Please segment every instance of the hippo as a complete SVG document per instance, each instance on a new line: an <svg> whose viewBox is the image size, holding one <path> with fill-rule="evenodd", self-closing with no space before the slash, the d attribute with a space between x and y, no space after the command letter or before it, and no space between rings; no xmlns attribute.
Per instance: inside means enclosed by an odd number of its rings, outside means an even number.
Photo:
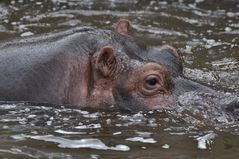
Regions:
<svg viewBox="0 0 239 159"><path fill-rule="evenodd" d="M238 97L230 93L226 93L214 90L213 88L186 78L183 74L182 59L181 54L173 46L165 45L158 47L148 46L134 39L133 27L129 21L125 19L120 19L116 25L115 30L108 30L85 27L75 28L60 32L36 36L21 38L9 41L5 41L0 44L0 101L24 101L40 103L48 103L58 105L70 105L76 108L83 108L87 107L96 108L106 108L115 107L119 109L135 112L142 110L165 109L174 109L175 105L179 106L186 105L187 109L192 108L194 111L207 109L215 112L227 111L236 116L236 111L239 107ZM205 99L207 99L206 104L199 104Z"/></svg>

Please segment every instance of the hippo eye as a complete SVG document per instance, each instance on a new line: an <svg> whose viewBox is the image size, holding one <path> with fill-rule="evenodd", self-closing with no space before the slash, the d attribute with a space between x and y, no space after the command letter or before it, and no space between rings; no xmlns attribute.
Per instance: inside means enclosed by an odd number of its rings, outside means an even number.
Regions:
<svg viewBox="0 0 239 159"><path fill-rule="evenodd" d="M162 94L165 93L165 89L163 88L161 76L157 74L153 74L146 76L141 84L140 89L141 93L146 96L150 96L158 94Z"/></svg>
<svg viewBox="0 0 239 159"><path fill-rule="evenodd" d="M143 84L141 87L141 93L142 93L147 96L152 95L158 94L162 94L165 93L165 90L162 85L162 80L160 76L158 75L150 75L148 76L144 79Z"/></svg>
<svg viewBox="0 0 239 159"><path fill-rule="evenodd" d="M150 75L146 77L144 83L144 88L149 89L147 90L152 90L158 87L156 86L159 85L160 85L160 78L156 75Z"/></svg>
<svg viewBox="0 0 239 159"><path fill-rule="evenodd" d="M144 82L148 83L146 84L150 86L154 86L158 83L158 79L156 78L153 78L149 79Z"/></svg>

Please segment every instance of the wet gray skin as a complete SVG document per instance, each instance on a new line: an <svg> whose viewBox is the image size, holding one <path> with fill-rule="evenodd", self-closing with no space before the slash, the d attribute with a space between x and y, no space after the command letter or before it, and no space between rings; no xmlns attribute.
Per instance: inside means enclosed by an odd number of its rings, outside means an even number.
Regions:
<svg viewBox="0 0 239 159"><path fill-rule="evenodd" d="M78 108L88 107L101 108L109 108L113 106L120 109L135 112L142 110L161 109L168 109L172 110L185 109L202 117L201 112L209 119L216 119L226 113L226 120L233 120L237 118L236 112L239 106L238 98L230 94L217 91L207 86L195 82L184 77L182 73L182 60L180 54L173 47L166 45L159 47L149 47L136 41L128 35L128 26L122 30L111 31L109 30L99 30L91 28L77 28L62 32L34 37L18 39L11 41L7 41L1 44L0 58L2 62L0 64L0 100L5 101L21 101L56 104L73 105Z"/></svg>
<svg viewBox="0 0 239 159"><path fill-rule="evenodd" d="M114 31L104 30L98 30L90 28L77 28L63 32L35 37L19 39L2 43L0 57L2 61L0 65L1 72L0 85L0 99L4 101L24 101L57 104L75 105L80 108L85 107L109 107L113 105L131 111L136 111L153 108L167 107L169 104L168 98L172 102L170 90L171 85L170 74L163 65L155 63L146 56L151 52L155 52L154 48L148 47L142 44L135 42L132 37L120 34ZM153 67L159 67L160 77L162 74L162 85L159 91L164 91L162 95L156 92L153 95L160 95L160 102L156 102L158 99L154 96L155 101L152 105L140 104L145 98L139 95L135 87L138 81L131 79L134 83L130 83L124 88L120 86L122 82L128 82L123 79L137 73L148 71ZM162 59L173 53L167 51L173 51L168 47L159 49L158 53L164 55ZM135 93L133 98L134 102L129 102L124 96L127 94L134 95L131 93ZM172 69L172 76L177 75ZM140 67L146 67L142 71ZM128 91L132 86L132 92ZM152 93L146 96L150 97Z"/></svg>

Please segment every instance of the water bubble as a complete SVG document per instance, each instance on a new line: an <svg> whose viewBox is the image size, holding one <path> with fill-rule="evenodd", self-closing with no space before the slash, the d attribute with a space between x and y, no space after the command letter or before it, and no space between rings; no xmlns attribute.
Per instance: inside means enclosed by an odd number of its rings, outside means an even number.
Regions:
<svg viewBox="0 0 239 159"><path fill-rule="evenodd" d="M17 25L17 22L11 22L11 25Z"/></svg>
<svg viewBox="0 0 239 159"><path fill-rule="evenodd" d="M91 159L99 159L100 156L99 155L91 154L90 157L91 155Z"/></svg>
<svg viewBox="0 0 239 159"><path fill-rule="evenodd" d="M11 3L13 5L17 2L13 0L9 3Z"/></svg>
<svg viewBox="0 0 239 159"><path fill-rule="evenodd" d="M66 131L59 129L54 131L57 133L62 134L72 135L81 134L87 134L84 132L76 132L70 131Z"/></svg>
<svg viewBox="0 0 239 159"><path fill-rule="evenodd" d="M30 115L26 118L31 119L36 117L36 115L34 114Z"/></svg>
<svg viewBox="0 0 239 159"><path fill-rule="evenodd" d="M106 119L106 123L109 124L111 124L112 120L111 122L111 119Z"/></svg>
<svg viewBox="0 0 239 159"><path fill-rule="evenodd" d="M162 148L165 149L169 149L171 147L169 146L171 145L166 144L162 145Z"/></svg>
<svg viewBox="0 0 239 159"><path fill-rule="evenodd" d="M46 122L48 126L52 125L52 121L48 121Z"/></svg>
<svg viewBox="0 0 239 159"><path fill-rule="evenodd" d="M42 5L42 2L36 2L36 5Z"/></svg>
<svg viewBox="0 0 239 159"><path fill-rule="evenodd" d="M20 35L22 37L31 36L35 34L33 33L29 31L30 32L25 32Z"/></svg>
<svg viewBox="0 0 239 159"><path fill-rule="evenodd" d="M113 133L113 135L119 135L123 133L121 132L117 132Z"/></svg>
<svg viewBox="0 0 239 159"><path fill-rule="evenodd" d="M101 128L101 124L99 122L98 124L94 124L84 125L77 126L74 128L79 129L97 129Z"/></svg>
<svg viewBox="0 0 239 159"><path fill-rule="evenodd" d="M138 137L131 137L133 138L128 138L125 140L130 141L136 142L149 143L153 143L151 144L158 142L152 138L148 138Z"/></svg>
<svg viewBox="0 0 239 159"><path fill-rule="evenodd" d="M225 14L229 17L234 17L236 14L232 12L228 12Z"/></svg>
<svg viewBox="0 0 239 159"><path fill-rule="evenodd" d="M12 104L4 104L0 105L0 107L1 110L6 110L16 108L16 105Z"/></svg>
<svg viewBox="0 0 239 159"><path fill-rule="evenodd" d="M204 0L195 0L195 3L200 3L206 1Z"/></svg>
<svg viewBox="0 0 239 159"><path fill-rule="evenodd" d="M106 21L105 24L110 24L111 22L110 21Z"/></svg>
<svg viewBox="0 0 239 159"><path fill-rule="evenodd" d="M136 135L137 134L142 137L149 137L153 134L150 132L148 132L136 131Z"/></svg>
<svg viewBox="0 0 239 159"><path fill-rule="evenodd" d="M229 27L226 27L225 30L227 32L231 32L233 30Z"/></svg>

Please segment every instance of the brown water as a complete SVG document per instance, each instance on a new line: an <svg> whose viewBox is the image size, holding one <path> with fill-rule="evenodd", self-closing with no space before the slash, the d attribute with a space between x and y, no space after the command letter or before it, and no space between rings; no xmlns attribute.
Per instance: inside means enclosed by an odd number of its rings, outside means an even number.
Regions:
<svg viewBox="0 0 239 159"><path fill-rule="evenodd" d="M137 159L180 158L186 159L196 158L200 159L221 158L239 158L239 132L237 123L222 123L218 125L205 125L188 114L184 114L183 118L179 118L172 112L152 111L133 114L116 111L94 110L78 110L61 107L57 108L43 105L33 106L21 103L13 104L0 104L0 158L18 159L23 158L48 158L52 159L59 158L65 159L78 158L103 159L130 158ZM185 0L173 1L133 0L129 1L125 0L44 0L0 0L0 41L17 37L48 33L78 26L89 26L97 28L112 29L115 22L120 18L130 19L136 31L137 38L149 45L160 45L166 43L177 47L182 53L184 61L184 72L186 76L214 86L218 89L231 91L239 95L239 0Z"/></svg>

